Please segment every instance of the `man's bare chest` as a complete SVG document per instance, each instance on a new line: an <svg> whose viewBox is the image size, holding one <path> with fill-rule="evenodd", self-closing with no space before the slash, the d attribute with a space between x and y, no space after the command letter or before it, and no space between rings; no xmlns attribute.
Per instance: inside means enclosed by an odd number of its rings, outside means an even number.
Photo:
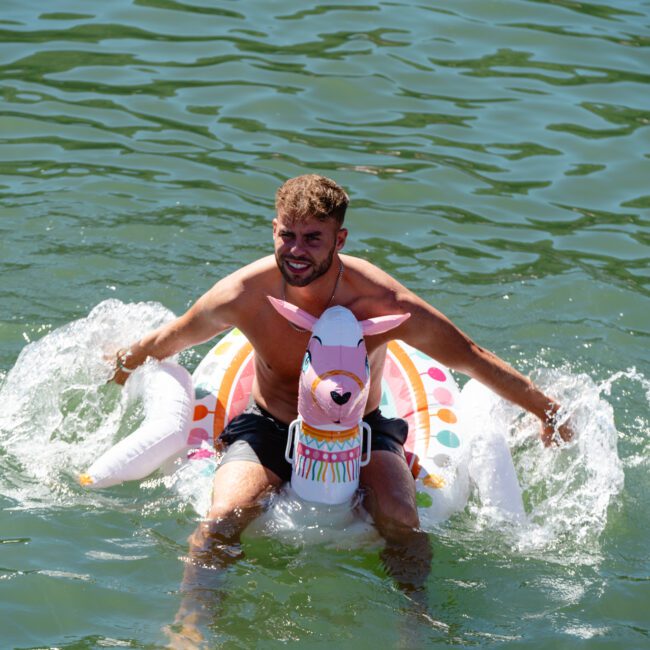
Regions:
<svg viewBox="0 0 650 650"><path fill-rule="evenodd" d="M299 379L310 338L310 334L283 331L277 335L259 335L252 332L249 337L255 351L257 372L260 377L267 381L293 388L297 391ZM373 381L376 375L381 376L385 358L386 346L380 342L367 341L369 362Z"/></svg>
<svg viewBox="0 0 650 650"><path fill-rule="evenodd" d="M297 337L285 332L278 334L268 333L253 333L248 337L255 351L257 368L266 376L282 384L293 384L297 387L303 361L309 340L309 335L297 333Z"/></svg>

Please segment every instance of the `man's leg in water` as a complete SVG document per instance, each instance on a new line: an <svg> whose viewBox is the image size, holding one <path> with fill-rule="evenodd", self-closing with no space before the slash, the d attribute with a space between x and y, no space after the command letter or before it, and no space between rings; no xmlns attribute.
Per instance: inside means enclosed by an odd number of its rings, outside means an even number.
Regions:
<svg viewBox="0 0 650 650"><path fill-rule="evenodd" d="M364 505L371 515L378 530L386 541L386 546L382 554L382 559L389 575L406 591L418 590L424 587L431 567L432 552L428 535L421 530L416 503L415 481L403 457L390 451L378 450L372 452L370 463L361 472L360 483L365 493Z"/></svg>
<svg viewBox="0 0 650 650"><path fill-rule="evenodd" d="M222 571L242 556L239 546L241 534L249 523L263 511L263 498L280 487L283 482L276 474L258 463L242 460L234 460L220 466L215 474L211 506L206 519L201 522L189 539L189 556L186 563L181 589L185 595L173 629L168 632L173 647L192 647L186 645L187 640L200 643L202 637L197 626L204 620L213 619L220 599L218 591Z"/></svg>

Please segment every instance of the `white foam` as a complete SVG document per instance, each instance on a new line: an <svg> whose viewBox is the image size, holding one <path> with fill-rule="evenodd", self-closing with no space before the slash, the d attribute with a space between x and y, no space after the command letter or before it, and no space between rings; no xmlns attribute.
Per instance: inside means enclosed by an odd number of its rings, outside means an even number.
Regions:
<svg viewBox="0 0 650 650"><path fill-rule="evenodd" d="M600 555L599 539L607 523L608 511L624 487L624 471L617 447L619 435L615 425L613 408L604 398L612 384L623 377L633 377L640 382L645 382L644 378L633 372L617 373L598 385L588 375L547 369L540 372L536 383L562 404L561 420L568 420L576 434L571 442L548 448L542 445L539 438L539 422L493 394L490 412L490 426L501 430L511 448L516 474L522 491L525 513L523 517L504 517L504 512L475 498L468 509L476 538L492 531L503 537L499 542L519 554L541 555L550 561L592 563L599 561Z"/></svg>
<svg viewBox="0 0 650 650"><path fill-rule="evenodd" d="M68 324L25 346L14 365L0 386L0 447L5 453L0 474L0 493L14 500L17 508L70 504L82 496L74 485L74 476L91 462L97 455L111 446L121 434L127 432L136 412L127 408L127 400L118 387L106 384L112 372L104 357L114 355L115 351L172 318L173 314L157 303L125 304L117 300L108 300L97 305L86 317Z"/></svg>
<svg viewBox="0 0 650 650"><path fill-rule="evenodd" d="M272 499L271 507L249 527L248 532L254 535L266 535L298 547L320 544L333 550L348 550L380 543L380 538L369 517L361 507L359 495L349 503L332 505L309 502L300 499L288 485Z"/></svg>

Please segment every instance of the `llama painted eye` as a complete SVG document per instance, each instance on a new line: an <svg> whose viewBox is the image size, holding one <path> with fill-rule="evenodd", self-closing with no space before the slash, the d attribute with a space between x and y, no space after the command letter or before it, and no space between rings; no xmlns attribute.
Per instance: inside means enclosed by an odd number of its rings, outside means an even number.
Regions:
<svg viewBox="0 0 650 650"><path fill-rule="evenodd" d="M310 350L308 350L305 355L303 360L302 369L302 373L306 372L309 367L311 363L311 355L309 351Z"/></svg>

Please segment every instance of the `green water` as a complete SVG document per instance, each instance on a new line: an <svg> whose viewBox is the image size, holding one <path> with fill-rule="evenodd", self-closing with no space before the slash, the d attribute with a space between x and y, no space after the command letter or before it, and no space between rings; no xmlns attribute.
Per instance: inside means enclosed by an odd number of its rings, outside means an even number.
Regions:
<svg viewBox="0 0 650 650"><path fill-rule="evenodd" d="M395 647L650 648L649 348L650 6L647 2L504 1L340 3L336 4L219 0L3 1L0 19L0 633L0 648L164 648L164 632L179 607L184 552L197 517L187 502L155 480L88 494L76 485L75 474L130 426L119 389L102 384L101 348L138 335L173 312L180 313L221 276L270 251L273 193L285 178L309 171L333 176L351 195L347 252L373 260L444 312L475 339L529 374L575 410L580 439L568 450L544 451L534 441L534 423L524 420L515 433L515 458L530 515L528 526L505 530L476 502L430 534L435 556L427 594L431 619L411 617L408 600L383 572L377 539L350 539L333 529L327 541L250 531L244 557L226 573L223 597L205 633L208 647L390 648ZM101 326L71 325L103 302L106 316ZM181 359L192 369L207 349L204 345Z"/></svg>

